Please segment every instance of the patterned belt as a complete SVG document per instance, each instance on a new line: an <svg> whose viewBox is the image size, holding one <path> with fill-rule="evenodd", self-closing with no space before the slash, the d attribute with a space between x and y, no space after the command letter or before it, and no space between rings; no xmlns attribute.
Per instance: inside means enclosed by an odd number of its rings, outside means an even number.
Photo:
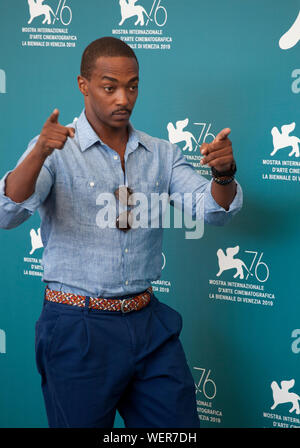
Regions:
<svg viewBox="0 0 300 448"><path fill-rule="evenodd" d="M136 311L146 306L150 301L151 296L152 292L152 287L149 287L146 291L138 295L124 299L113 299L97 298L89 297L89 308L93 309L115 311L121 311L125 313L135 310ZM85 307L85 302L86 296L78 295L70 293L65 293L61 291L57 291L46 288L45 298L49 301L71 305L81 307Z"/></svg>

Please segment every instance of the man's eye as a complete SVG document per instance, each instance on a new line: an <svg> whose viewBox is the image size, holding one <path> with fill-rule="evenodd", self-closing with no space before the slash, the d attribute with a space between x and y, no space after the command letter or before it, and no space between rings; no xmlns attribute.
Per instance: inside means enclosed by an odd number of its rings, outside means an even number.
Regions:
<svg viewBox="0 0 300 448"><path fill-rule="evenodd" d="M138 85L134 85L129 88L131 89L129 90L134 91L138 89Z"/></svg>
<svg viewBox="0 0 300 448"><path fill-rule="evenodd" d="M113 87L109 86L108 86L104 87L104 89L105 91L110 93L111 92L113 91Z"/></svg>

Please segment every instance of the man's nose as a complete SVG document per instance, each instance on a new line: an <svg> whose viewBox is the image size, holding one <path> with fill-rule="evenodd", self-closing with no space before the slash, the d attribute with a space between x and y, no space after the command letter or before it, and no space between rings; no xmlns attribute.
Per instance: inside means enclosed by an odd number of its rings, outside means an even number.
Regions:
<svg viewBox="0 0 300 448"><path fill-rule="evenodd" d="M128 106L129 101L128 98L127 93L125 89L121 89L117 92L117 96L116 101L118 106Z"/></svg>

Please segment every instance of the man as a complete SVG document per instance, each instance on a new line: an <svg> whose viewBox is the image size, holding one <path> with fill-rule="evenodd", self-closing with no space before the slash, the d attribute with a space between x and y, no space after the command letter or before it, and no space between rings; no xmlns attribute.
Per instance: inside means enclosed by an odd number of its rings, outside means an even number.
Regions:
<svg viewBox="0 0 300 448"><path fill-rule="evenodd" d="M50 427L112 427L117 408L127 427L198 427L194 382L179 337L182 326L181 314L159 301L152 292L151 281L160 277L163 228L131 228L127 206L134 193L142 192L147 198L153 193L203 193L205 202L205 221L215 224L223 224L242 207L242 190L234 180L235 167L228 128L221 131L212 144L202 144L203 162L213 168L214 180L209 181L199 175L185 159L177 146L134 129L129 121L138 93L139 71L138 62L132 49L119 39L107 37L92 42L83 53L78 86L83 95L85 108L77 121L66 127L58 123L59 112L56 108L45 123L39 136L33 139L14 170L7 173L1 181L0 212L0 227L5 228L16 227L31 216L37 208L41 217L41 232L44 248L43 258L44 280L47 285L42 313L36 325L36 354L37 366L42 378L42 387ZM99 225L99 196L113 193L119 208L126 206L111 226ZM197 216L200 205L196 199L190 210L191 216Z"/></svg>

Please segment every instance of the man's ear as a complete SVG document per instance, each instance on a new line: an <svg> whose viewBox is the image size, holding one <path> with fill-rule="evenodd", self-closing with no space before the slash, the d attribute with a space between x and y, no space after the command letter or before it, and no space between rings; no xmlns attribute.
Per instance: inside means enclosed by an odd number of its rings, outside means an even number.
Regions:
<svg viewBox="0 0 300 448"><path fill-rule="evenodd" d="M87 79L80 75L78 75L77 80L78 81L78 85L79 89L84 96L87 96L88 94L88 83Z"/></svg>

